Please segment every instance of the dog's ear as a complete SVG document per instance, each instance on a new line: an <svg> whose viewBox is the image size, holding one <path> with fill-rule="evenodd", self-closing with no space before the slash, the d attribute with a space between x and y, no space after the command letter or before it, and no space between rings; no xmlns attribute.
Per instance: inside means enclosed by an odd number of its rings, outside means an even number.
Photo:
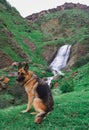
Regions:
<svg viewBox="0 0 89 130"><path fill-rule="evenodd" d="M26 72L28 71L29 67L28 63L26 63L24 69Z"/></svg>
<svg viewBox="0 0 89 130"><path fill-rule="evenodd" d="M18 65L18 69L21 69L22 67L21 61Z"/></svg>

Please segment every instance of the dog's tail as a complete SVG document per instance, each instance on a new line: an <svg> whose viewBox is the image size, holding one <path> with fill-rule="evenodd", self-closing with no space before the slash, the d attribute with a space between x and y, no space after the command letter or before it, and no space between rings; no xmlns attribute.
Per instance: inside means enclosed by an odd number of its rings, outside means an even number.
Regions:
<svg viewBox="0 0 89 130"><path fill-rule="evenodd" d="M38 114L37 114L35 118L35 123L40 124L46 117L50 112L43 112Z"/></svg>

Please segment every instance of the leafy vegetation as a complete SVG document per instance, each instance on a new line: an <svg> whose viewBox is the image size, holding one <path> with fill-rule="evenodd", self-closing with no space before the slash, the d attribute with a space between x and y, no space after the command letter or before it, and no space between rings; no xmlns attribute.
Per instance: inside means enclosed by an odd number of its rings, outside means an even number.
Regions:
<svg viewBox="0 0 89 130"><path fill-rule="evenodd" d="M63 83L61 85L60 89L62 92L63 93L72 92L74 89L73 83L72 79L65 79L65 82L63 79Z"/></svg>

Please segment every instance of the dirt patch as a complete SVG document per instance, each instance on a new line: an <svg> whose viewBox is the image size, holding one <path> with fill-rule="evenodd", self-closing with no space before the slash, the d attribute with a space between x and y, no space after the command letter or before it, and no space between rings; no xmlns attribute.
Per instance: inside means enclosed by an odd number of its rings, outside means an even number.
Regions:
<svg viewBox="0 0 89 130"><path fill-rule="evenodd" d="M36 45L32 42L27 39L25 39L23 40L25 44L29 47L30 51L33 52L36 50Z"/></svg>
<svg viewBox="0 0 89 130"><path fill-rule="evenodd" d="M77 60L83 57L89 53L89 51L88 44L74 44L71 49L71 52L69 61L66 67L67 68L75 67L74 66Z"/></svg>
<svg viewBox="0 0 89 130"><path fill-rule="evenodd" d="M11 49L15 51L18 55L26 61L29 62L31 62L31 60L27 54L25 52L19 45L16 40L13 39L9 37L8 40L9 44L11 45Z"/></svg>
<svg viewBox="0 0 89 130"><path fill-rule="evenodd" d="M8 55L4 53L0 50L0 69L10 66L13 62L13 61Z"/></svg>
<svg viewBox="0 0 89 130"><path fill-rule="evenodd" d="M59 21L58 20L57 18L54 18L52 19L47 22L42 24L41 26L44 28L49 28L51 26L49 25L58 26Z"/></svg>
<svg viewBox="0 0 89 130"><path fill-rule="evenodd" d="M43 51L42 56L47 63L51 63L51 62L54 58L57 52L58 48L57 46L51 45L46 45L43 49Z"/></svg>
<svg viewBox="0 0 89 130"><path fill-rule="evenodd" d="M41 25L41 29L45 35L46 34L49 33L49 32L54 35L55 33L58 29L59 24L59 20L56 18L54 18L42 24Z"/></svg>

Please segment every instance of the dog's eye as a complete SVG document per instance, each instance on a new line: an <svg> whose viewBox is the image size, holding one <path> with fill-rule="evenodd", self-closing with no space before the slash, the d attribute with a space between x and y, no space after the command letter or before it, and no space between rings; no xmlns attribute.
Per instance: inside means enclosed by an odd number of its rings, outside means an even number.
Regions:
<svg viewBox="0 0 89 130"><path fill-rule="evenodd" d="M22 75L23 77L24 73L22 73L18 72L18 75Z"/></svg>
<svg viewBox="0 0 89 130"><path fill-rule="evenodd" d="M24 73L21 73L21 75L24 75Z"/></svg>

